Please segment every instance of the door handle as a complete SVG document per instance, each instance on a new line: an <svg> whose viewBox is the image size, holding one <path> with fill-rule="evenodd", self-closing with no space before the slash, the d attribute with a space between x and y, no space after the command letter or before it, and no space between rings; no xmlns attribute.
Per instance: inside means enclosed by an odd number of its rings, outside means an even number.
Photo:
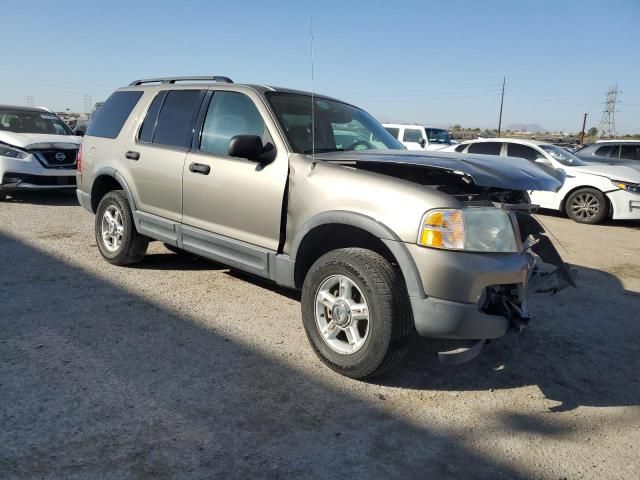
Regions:
<svg viewBox="0 0 640 480"><path fill-rule="evenodd" d="M136 161L139 160L140 156L140 153L135 151L128 151L125 153L125 157L128 159Z"/></svg>
<svg viewBox="0 0 640 480"><path fill-rule="evenodd" d="M189 170L194 173L196 173L204 175L208 175L210 172L210 166L205 164L195 163L191 163L189 166Z"/></svg>

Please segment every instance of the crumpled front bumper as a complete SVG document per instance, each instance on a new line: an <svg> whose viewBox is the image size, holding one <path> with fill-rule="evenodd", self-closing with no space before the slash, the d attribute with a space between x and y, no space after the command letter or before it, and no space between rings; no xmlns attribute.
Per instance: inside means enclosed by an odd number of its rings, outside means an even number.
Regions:
<svg viewBox="0 0 640 480"><path fill-rule="evenodd" d="M490 254L436 250L413 245L409 249L421 275L427 296L423 298L410 297L416 331L422 336L475 341L473 347L460 349L453 352L441 352L440 358L447 363L458 363L469 360L477 355L485 341L501 337L511 330L520 330L528 325L530 317L527 311L526 293L555 293L570 285L575 286L573 273L561 258L542 226L529 212L513 210L513 217L519 229L523 248L522 252L512 253Z"/></svg>

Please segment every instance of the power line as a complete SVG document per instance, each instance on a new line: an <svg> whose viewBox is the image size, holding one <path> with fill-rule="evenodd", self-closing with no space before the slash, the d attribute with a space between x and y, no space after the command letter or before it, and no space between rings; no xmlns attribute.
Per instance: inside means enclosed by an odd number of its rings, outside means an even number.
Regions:
<svg viewBox="0 0 640 480"><path fill-rule="evenodd" d="M26 105L29 107L33 107L34 105L34 100L33 96L29 95L27 95L26 98Z"/></svg>

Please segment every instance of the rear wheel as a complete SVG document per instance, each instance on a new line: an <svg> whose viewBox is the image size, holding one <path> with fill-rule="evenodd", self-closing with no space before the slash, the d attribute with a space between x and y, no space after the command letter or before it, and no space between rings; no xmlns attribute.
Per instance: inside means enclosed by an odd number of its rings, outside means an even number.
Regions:
<svg viewBox="0 0 640 480"><path fill-rule="evenodd" d="M95 219L95 231L96 241L101 254L107 261L115 265L126 265L136 263L142 260L148 247L149 239L137 232L127 197L123 190L114 190L106 194L101 200L98 206Z"/></svg>
<svg viewBox="0 0 640 480"><path fill-rule="evenodd" d="M364 378L381 374L398 364L406 353L413 329L407 294L399 271L380 255L372 251L359 248L346 248L329 252L316 261L309 271L305 279L302 292L302 313L305 330L312 346L319 357L327 366L341 374L354 378Z"/></svg>
<svg viewBox="0 0 640 480"><path fill-rule="evenodd" d="M585 188L574 191L568 198L565 209L568 217L579 223L594 224L601 223L608 215L608 203L604 194L600 190L589 188Z"/></svg>

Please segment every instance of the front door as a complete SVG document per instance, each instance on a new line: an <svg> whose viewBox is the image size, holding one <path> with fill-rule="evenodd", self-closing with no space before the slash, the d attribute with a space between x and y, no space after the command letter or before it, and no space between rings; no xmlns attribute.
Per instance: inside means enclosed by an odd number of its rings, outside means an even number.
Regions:
<svg viewBox="0 0 640 480"><path fill-rule="evenodd" d="M227 156L229 142L235 135L257 135L261 137L265 150L276 149L274 140L265 121L267 111L259 98L251 98L247 95L236 91L215 90L207 109L198 144L187 154L183 174L183 235L186 244L188 235L197 236L197 241L207 242L207 233L217 235L209 241L216 243L232 240L273 251L277 250L279 240L284 191L288 173L288 156L284 149L272 150L273 160L265 165L242 158ZM227 244L222 249L233 249L235 245Z"/></svg>

